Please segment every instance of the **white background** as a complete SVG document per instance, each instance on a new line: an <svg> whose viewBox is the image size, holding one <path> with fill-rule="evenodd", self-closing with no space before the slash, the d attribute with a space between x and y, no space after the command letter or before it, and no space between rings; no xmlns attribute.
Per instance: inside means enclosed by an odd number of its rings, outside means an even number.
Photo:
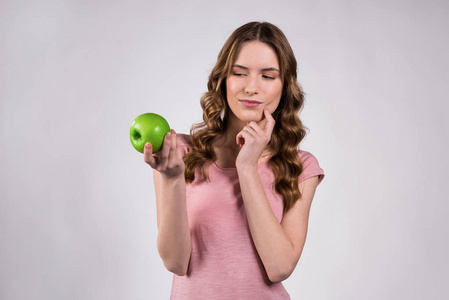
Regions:
<svg viewBox="0 0 449 300"><path fill-rule="evenodd" d="M0 0L0 298L5 300L40 299L168 299L172 276L164 268L157 252L155 203L151 170L129 143L129 127L136 116L147 111L162 114L178 132L188 132L192 123L201 121L200 97L206 90L207 77L225 40L234 29L250 20L269 21L279 26L289 38L299 63L299 80L308 96L301 117L310 131L301 148L315 154L327 176L318 189L312 207L308 239L298 267L285 284L293 299L447 299L449 236L447 181L449 177L447 153L448 140L449 24L449 1L437 1L108 1L32 1Z"/></svg>

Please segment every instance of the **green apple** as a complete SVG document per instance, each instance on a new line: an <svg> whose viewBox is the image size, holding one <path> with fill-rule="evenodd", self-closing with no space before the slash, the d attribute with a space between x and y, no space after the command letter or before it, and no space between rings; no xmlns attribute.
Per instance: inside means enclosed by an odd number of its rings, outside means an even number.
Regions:
<svg viewBox="0 0 449 300"><path fill-rule="evenodd" d="M166 133L170 132L170 128L168 122L161 116L157 114L153 113L145 113L138 116L133 122L130 129L130 139L133 146L136 150L142 153L144 152L144 147L147 142L151 143L153 148L153 153L157 152L161 149L164 139Z"/></svg>

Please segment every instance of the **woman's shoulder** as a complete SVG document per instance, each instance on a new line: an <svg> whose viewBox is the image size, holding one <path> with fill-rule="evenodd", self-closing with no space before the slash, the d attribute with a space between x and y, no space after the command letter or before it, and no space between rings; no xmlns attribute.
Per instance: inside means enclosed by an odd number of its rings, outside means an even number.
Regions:
<svg viewBox="0 0 449 300"><path fill-rule="evenodd" d="M316 157L311 153L307 151L300 149L297 150L298 156L298 157L304 165L304 163L318 163L318 161Z"/></svg>
<svg viewBox="0 0 449 300"><path fill-rule="evenodd" d="M299 182L301 182L309 178L316 176L318 176L319 182L319 183L324 179L325 173L324 175L324 170L321 168L317 159L313 154L307 151L302 150L298 150L298 157L302 164L303 168L303 170L299 178Z"/></svg>

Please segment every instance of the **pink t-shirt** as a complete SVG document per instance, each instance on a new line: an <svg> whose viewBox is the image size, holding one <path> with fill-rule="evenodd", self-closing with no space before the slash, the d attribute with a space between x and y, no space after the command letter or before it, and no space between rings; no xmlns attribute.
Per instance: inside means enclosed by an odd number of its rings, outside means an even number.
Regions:
<svg viewBox="0 0 449 300"><path fill-rule="evenodd" d="M208 167L209 180L205 182L200 182L201 176L199 168L196 172L195 181L187 185L186 201L192 241L192 252L187 275L183 276L174 275L171 295L171 299L233 299L291 299L282 283L270 283L253 243L247 222L246 215L240 189L237 171L235 168L221 168L215 162ZM274 174L265 161L257 167L270 205L278 221L282 220L283 204L282 198L275 192L273 185ZM300 182L314 176L319 176L319 182L323 180L324 174L315 157L308 152L299 151L299 156L303 164L303 171L299 179ZM186 153L190 140L190 136L181 134L182 146Z"/></svg>

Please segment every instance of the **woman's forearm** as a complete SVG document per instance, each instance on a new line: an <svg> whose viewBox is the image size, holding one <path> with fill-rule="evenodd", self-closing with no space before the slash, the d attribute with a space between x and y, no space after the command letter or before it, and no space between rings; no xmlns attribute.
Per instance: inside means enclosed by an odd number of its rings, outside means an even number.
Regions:
<svg viewBox="0 0 449 300"><path fill-rule="evenodd" d="M256 168L246 169L239 171L239 180L249 226L253 241L269 278L273 282L278 282L287 278L293 271L297 263L299 256L292 242L276 218L269 204L261 181Z"/></svg>
<svg viewBox="0 0 449 300"><path fill-rule="evenodd" d="M165 179L161 176L155 173L155 178L157 209L158 237L157 243L158 245L158 250L166 268L170 271L178 275L185 275L187 271L191 253L191 243L190 232L187 214L186 201L186 184L183 176L175 179Z"/></svg>

